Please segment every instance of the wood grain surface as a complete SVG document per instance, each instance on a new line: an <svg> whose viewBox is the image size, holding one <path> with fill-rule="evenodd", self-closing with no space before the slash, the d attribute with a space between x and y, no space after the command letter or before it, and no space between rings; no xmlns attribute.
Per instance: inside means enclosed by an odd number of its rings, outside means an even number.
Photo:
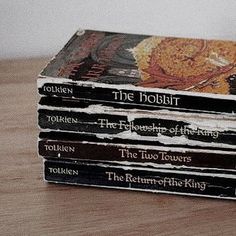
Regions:
<svg viewBox="0 0 236 236"><path fill-rule="evenodd" d="M42 160L37 155L37 136L39 131L37 125L37 92L36 83L37 75L47 62L48 58L36 59L21 59L0 61L0 118L1 122L0 131L0 235L95 235L130 235L178 235L183 236L212 235L236 235L236 201L201 198L137 192L121 190L116 190L48 184L42 180Z"/></svg>

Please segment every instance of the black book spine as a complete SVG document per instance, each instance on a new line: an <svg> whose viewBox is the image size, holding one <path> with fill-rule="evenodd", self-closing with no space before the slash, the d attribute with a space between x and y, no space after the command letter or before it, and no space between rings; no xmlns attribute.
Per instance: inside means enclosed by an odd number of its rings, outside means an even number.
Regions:
<svg viewBox="0 0 236 236"><path fill-rule="evenodd" d="M209 197L213 197L231 199L236 199L235 191L236 183L236 179L231 175L226 176L222 175L211 175L189 172L177 172L149 169L134 169L116 166L102 165L94 165L82 163L73 163L49 161L44 161L44 176L46 181L58 183L72 184L90 186L135 190L166 193Z"/></svg>
<svg viewBox="0 0 236 236"><path fill-rule="evenodd" d="M120 85L112 86L106 85L102 86L97 83L91 84L83 84L83 82L67 82L63 83L41 82L38 85L38 91L40 95L49 96L53 96L78 99L97 102L101 102L104 104L120 104L120 107L126 108L127 104L131 108L137 108L149 110L157 109L173 110L189 112L220 114L233 115L236 111L236 100L232 99L226 99L211 95L207 96L206 95L200 96L189 94L183 94L175 92L154 92L153 89L149 91L146 89L136 89L134 90L122 88L124 87L119 88Z"/></svg>
<svg viewBox="0 0 236 236"><path fill-rule="evenodd" d="M234 153L219 151L202 150L169 148L159 147L154 147L142 145L117 144L96 142L59 140L41 139L38 143L38 154L46 158L61 159L84 160L108 162L117 162L123 164L149 166L159 167L158 166L173 168L198 168L224 170L236 170L236 154Z"/></svg>
<svg viewBox="0 0 236 236"><path fill-rule="evenodd" d="M40 128L45 129L67 131L71 131L81 133L104 134L108 134L114 137L122 136L128 139L145 140L150 140L155 141L157 145L184 146L197 146L218 148L223 149L227 148L231 149L235 149L236 145L236 131L232 123L232 130L229 128L231 124L229 122L226 124L219 121L207 120L207 121L211 126L207 127L203 120L203 126L200 121L194 120L190 121L174 117L174 119L162 117L150 117L146 115L141 116L135 114L129 115L123 112L118 113L106 112L97 112L90 109L85 110L81 109L76 110L64 109L44 109L40 108L38 111L38 120ZM211 125L215 121L215 126ZM227 127L223 127L226 125L230 125Z"/></svg>

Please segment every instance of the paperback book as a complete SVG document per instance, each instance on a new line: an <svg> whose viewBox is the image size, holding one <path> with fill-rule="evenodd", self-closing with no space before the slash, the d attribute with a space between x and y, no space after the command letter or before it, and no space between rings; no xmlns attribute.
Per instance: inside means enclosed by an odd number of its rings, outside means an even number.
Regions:
<svg viewBox="0 0 236 236"><path fill-rule="evenodd" d="M38 92L43 96L55 96L114 104L118 104L122 107L125 103L134 108L163 110L215 114L224 114L230 116L235 116L236 106L236 43L231 41L210 40L153 36L85 30L77 31L66 45L51 61L41 73L38 80Z"/></svg>
<svg viewBox="0 0 236 236"><path fill-rule="evenodd" d="M189 146L206 147L222 149L236 149L236 122L233 120L225 120L205 119L197 117L180 117L168 115L162 115L158 112L146 113L143 111L138 112L119 109L97 105L93 105L83 108L54 107L45 105L39 105L38 114L38 120L40 128L46 130L50 130L65 131L92 134L107 134L113 137L119 137L128 139L154 141L158 145L180 146L184 147Z"/></svg>
<svg viewBox="0 0 236 236"><path fill-rule="evenodd" d="M87 30L78 30L59 53L50 61L40 74L37 82L40 99L38 106L38 124L41 131L38 140L38 154L44 159L44 177L47 182L132 190L231 199L236 199L236 88L236 42L227 41L154 36Z"/></svg>
<svg viewBox="0 0 236 236"><path fill-rule="evenodd" d="M149 144L145 144L139 141L131 141L122 139L112 138L108 136L102 138L95 135L76 134L59 132L41 132L39 136L38 145L38 151L39 155L47 159L51 159L58 160L67 159L79 161L107 162L111 164L116 163L122 165L137 166L161 168L190 169L209 170L227 170L236 171L236 153L232 151L213 150L205 149L195 149L179 148L163 146L157 146Z"/></svg>
<svg viewBox="0 0 236 236"><path fill-rule="evenodd" d="M44 160L44 179L49 182L99 187L134 190L163 193L186 195L231 199L236 200L235 188L236 184L236 179L235 175L214 173L188 172L186 171L174 171L162 169L146 168L137 167L133 168L125 166L103 164L80 163L81 162L74 163L63 161Z"/></svg>

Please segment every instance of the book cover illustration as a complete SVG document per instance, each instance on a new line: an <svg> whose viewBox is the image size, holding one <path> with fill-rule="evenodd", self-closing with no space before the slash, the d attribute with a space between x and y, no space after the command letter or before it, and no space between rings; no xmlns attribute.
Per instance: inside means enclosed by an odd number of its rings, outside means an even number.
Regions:
<svg viewBox="0 0 236 236"><path fill-rule="evenodd" d="M77 32L53 60L48 65L41 74L42 77L52 77L67 78L73 80L96 82L110 84L130 84L143 87L187 91L228 95L236 95L236 42L227 41L164 37L116 33L86 30Z"/></svg>

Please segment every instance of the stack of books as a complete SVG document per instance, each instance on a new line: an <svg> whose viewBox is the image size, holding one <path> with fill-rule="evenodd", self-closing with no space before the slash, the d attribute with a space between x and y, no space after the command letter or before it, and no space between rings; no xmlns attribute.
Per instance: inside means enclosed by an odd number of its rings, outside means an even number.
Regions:
<svg viewBox="0 0 236 236"><path fill-rule="evenodd" d="M236 42L228 41L194 39L140 35L84 30L77 31L60 52L55 56L38 77L38 92L41 96L38 107L38 122L41 130L38 142L38 153L44 160L44 179L49 182L144 191L232 199L236 199Z"/></svg>

